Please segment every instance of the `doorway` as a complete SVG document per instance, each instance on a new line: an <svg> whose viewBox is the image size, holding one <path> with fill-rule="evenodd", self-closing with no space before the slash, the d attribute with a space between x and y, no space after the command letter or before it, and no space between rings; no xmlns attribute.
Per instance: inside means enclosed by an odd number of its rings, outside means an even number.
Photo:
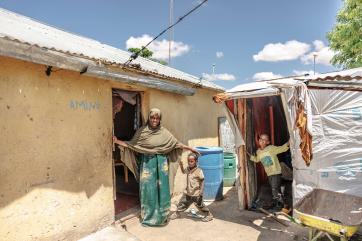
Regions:
<svg viewBox="0 0 362 241"><path fill-rule="evenodd" d="M278 96L271 96L246 99L247 116L246 121L246 149L248 153L256 153L256 151L259 147L257 142L261 134L269 134L270 143L271 145L280 146L289 141L289 132L281 98L278 94ZM272 204L271 196L271 189L268 180L268 178L261 163L255 163L248 160L249 186L251 202L251 206L262 206L266 208ZM292 177L286 176L284 170L292 170L292 162L290 150L277 156L282 167L287 167L289 169L282 168L282 191L285 197L284 201L290 208L292 205Z"/></svg>
<svg viewBox="0 0 362 241"><path fill-rule="evenodd" d="M142 126L141 109L141 96L139 92L128 91L116 89L112 89L113 122L113 135L117 137L117 139L124 141L130 141L138 128ZM117 145L113 145L113 165L114 197L115 216L130 209L139 206L139 185L133 173L130 171L122 160L120 149Z"/></svg>

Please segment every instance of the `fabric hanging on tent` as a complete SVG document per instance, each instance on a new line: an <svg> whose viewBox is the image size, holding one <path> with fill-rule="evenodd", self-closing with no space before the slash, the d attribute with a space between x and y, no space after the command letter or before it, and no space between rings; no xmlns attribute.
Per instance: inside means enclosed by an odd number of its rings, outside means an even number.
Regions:
<svg viewBox="0 0 362 241"><path fill-rule="evenodd" d="M231 94L224 93L220 93L218 94L213 96L213 99L215 103L220 103L225 101L229 99L230 95Z"/></svg>
<svg viewBox="0 0 362 241"><path fill-rule="evenodd" d="M236 101L232 100L227 100L229 101L225 101L225 103L230 112L234 115L235 113L233 112L237 111L235 109L235 104L234 102Z"/></svg>
<svg viewBox="0 0 362 241"><path fill-rule="evenodd" d="M132 105L136 105L137 101L137 97L138 93L136 92L120 90L112 90L113 97L114 96L118 96L122 98L123 100Z"/></svg>
<svg viewBox="0 0 362 241"><path fill-rule="evenodd" d="M312 117L311 106L310 95L306 86L304 83L300 83L296 88L295 94L297 94L297 98L295 99L296 103L296 112L295 127L299 129L300 141L301 141L299 146L301 150L303 160L308 167L311 162L313 157L312 146Z"/></svg>
<svg viewBox="0 0 362 241"><path fill-rule="evenodd" d="M313 157L312 148L312 137L308 131L307 130L307 119L303 104L299 102L298 104L297 102L297 116L295 124L296 126L299 130L301 141L299 146L301 150L303 160L304 160L307 166L309 166L311 161Z"/></svg>

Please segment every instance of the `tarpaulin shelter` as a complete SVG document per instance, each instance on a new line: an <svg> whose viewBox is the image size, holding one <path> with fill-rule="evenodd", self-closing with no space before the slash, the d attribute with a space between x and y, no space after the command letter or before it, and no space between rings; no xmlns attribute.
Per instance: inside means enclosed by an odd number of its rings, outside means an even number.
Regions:
<svg viewBox="0 0 362 241"><path fill-rule="evenodd" d="M272 144L281 145L290 139L291 145L290 149L293 169L293 190L294 202L301 198L314 188L319 188L362 196L362 67L348 70L310 76L300 76L276 79L239 85L223 93L214 96L214 101L218 103L225 103L227 111L237 125L234 129L240 132L243 139L243 144L237 147L239 162L239 197L241 206L247 208L255 196L258 185L264 178L260 167L249 161L247 153L257 149L256 143L257 135L264 133L270 134Z"/></svg>

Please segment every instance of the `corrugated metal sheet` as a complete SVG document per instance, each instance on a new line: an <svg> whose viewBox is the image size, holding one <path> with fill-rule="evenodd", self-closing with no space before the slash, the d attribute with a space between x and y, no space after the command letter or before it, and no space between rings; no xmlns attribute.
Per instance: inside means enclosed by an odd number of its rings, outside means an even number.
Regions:
<svg viewBox="0 0 362 241"><path fill-rule="evenodd" d="M305 77L306 80L312 81L316 81L339 80L347 80L345 81L352 80L362 80L362 67L358 68L340 71L327 73L323 74L314 75Z"/></svg>
<svg viewBox="0 0 362 241"><path fill-rule="evenodd" d="M315 86L322 85L333 82L337 83L354 85L358 83L362 84L362 66L361 68L357 68L341 71L327 73L309 76L294 76L282 78L271 80L260 81L243 84L236 86L231 89L227 90L226 93L245 92L260 90L264 89L268 89L272 87L276 87L280 88L283 87L294 86L301 82L313 82Z"/></svg>
<svg viewBox="0 0 362 241"><path fill-rule="evenodd" d="M91 39L67 32L51 26L44 24L32 19L0 8L0 37L10 39L44 48L53 50L68 54L87 58L107 64L112 64L123 65L131 55L127 52ZM142 70L149 73L171 78L202 86L203 87L219 90L224 90L223 88L215 84L205 80L201 80L194 76L167 66L162 65L154 61L140 57L135 60L131 63L140 65Z"/></svg>
<svg viewBox="0 0 362 241"><path fill-rule="evenodd" d="M313 87L326 88L333 88L351 90L362 90L362 68L355 68L347 70L328 73L310 76L295 76L263 81L254 82L238 85L233 88L228 90L224 93L218 94L213 98L219 102L224 101L229 99L242 98L251 98L263 96L274 95L279 94L279 88L287 88L295 86L303 82L307 84L307 86Z"/></svg>

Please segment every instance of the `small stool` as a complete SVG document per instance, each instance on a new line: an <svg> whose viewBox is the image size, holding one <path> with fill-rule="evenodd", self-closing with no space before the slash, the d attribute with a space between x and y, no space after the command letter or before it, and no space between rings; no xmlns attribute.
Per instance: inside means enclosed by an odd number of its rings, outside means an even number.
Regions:
<svg viewBox="0 0 362 241"><path fill-rule="evenodd" d="M125 183L128 183L128 169L126 165L122 162L115 162L115 166L123 166L125 179Z"/></svg>

